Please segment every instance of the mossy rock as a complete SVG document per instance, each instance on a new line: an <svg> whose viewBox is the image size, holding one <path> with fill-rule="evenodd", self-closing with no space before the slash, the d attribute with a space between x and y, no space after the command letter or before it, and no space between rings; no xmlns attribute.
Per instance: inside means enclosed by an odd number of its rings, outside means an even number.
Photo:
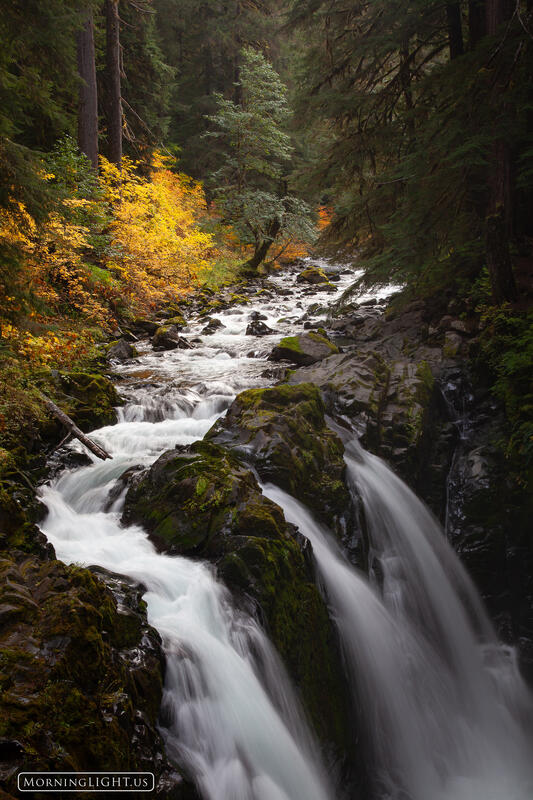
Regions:
<svg viewBox="0 0 533 800"><path fill-rule="evenodd" d="M277 346L273 350L271 354L270 359L274 361L287 360L299 366L309 366L339 352L338 347L334 344L324 335L320 333L310 332L296 336L283 338Z"/></svg>
<svg viewBox="0 0 533 800"><path fill-rule="evenodd" d="M161 740L155 729L162 695L163 663L159 635L147 625L139 590L124 589L130 596L130 615L137 616L137 627L124 626L112 593L88 570L67 566L55 560L44 561L34 555L4 555L0 560L0 612L2 623L0 630L0 735L4 741L18 743L12 764L18 770L152 770L155 763L159 773L164 762ZM6 791L14 791L15 773L3 783Z"/></svg>
<svg viewBox="0 0 533 800"><path fill-rule="evenodd" d="M117 418L115 407L121 405L122 401L111 381L102 374L82 372L70 372L66 373L58 373L57 382L59 391L54 399L59 407L85 432L109 425L114 424Z"/></svg>
<svg viewBox="0 0 533 800"><path fill-rule="evenodd" d="M178 328L184 327L188 324L185 318L182 314L178 314L171 317L166 320L166 325L172 325Z"/></svg>
<svg viewBox="0 0 533 800"><path fill-rule="evenodd" d="M253 475L246 466L233 455L213 443L197 442L187 447L166 452L144 473L133 484L127 494L124 513L124 522L137 522L143 524L158 544L171 552L190 555L215 556L225 553L228 537L258 531L264 537L279 536L284 527L283 516L277 506L262 495Z"/></svg>
<svg viewBox="0 0 533 800"><path fill-rule="evenodd" d="M243 457L251 461L263 480L275 483L305 503L330 525L350 506L350 496L343 479L345 470L342 441L326 426L324 414L325 410L320 392L315 385L302 383L296 386L282 385L266 389L250 389L238 395L224 418L219 420L207 435L207 440L233 449Z"/></svg>
<svg viewBox="0 0 533 800"><path fill-rule="evenodd" d="M304 283L308 283L313 285L330 284L330 282L325 272L320 268L311 266L303 270L297 277L297 282Z"/></svg>
<svg viewBox="0 0 533 800"><path fill-rule="evenodd" d="M197 442L192 445L167 452L133 483L126 496L124 520L142 523L160 548L171 553L208 558L218 566L220 574L231 589L255 601L272 641L296 681L313 722L322 739L344 749L348 738L342 677L334 635L324 604L315 586L294 529L286 523L282 510L262 494L254 475L234 454L211 442Z"/></svg>

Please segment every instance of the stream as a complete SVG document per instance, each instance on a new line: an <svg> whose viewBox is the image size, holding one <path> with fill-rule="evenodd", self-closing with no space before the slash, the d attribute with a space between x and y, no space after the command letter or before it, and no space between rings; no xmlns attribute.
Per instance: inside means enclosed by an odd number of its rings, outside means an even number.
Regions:
<svg viewBox="0 0 533 800"><path fill-rule="evenodd" d="M97 565L144 584L149 621L162 635L167 664L160 728L170 757L188 770L205 800L333 800L343 793L328 770L282 662L255 618L234 607L231 596L208 564L158 552L140 527L120 524L125 490L117 496L117 481L129 467L150 466L165 450L201 439L241 390L271 384L276 377L267 356L282 336L303 332L304 321L323 319L331 295L320 288L297 283L295 270L265 280L266 290L250 305L213 313L223 326L214 333L204 333L205 319L193 316L183 334L197 345L192 349L155 353L148 343L141 343L139 357L115 368L120 377L118 388L125 400L117 423L91 434L114 458L67 470L40 491L49 513L41 527L61 560L86 566ZM531 695L520 678L513 649L499 644L476 590L427 509L386 466L352 440L346 443L347 477L364 502L370 549L369 577L351 566L338 544L299 502L271 484L262 489L312 543L319 582L338 630L349 680L371 745L376 800L532 800ZM252 311L261 313L275 334L259 337L245 334ZM338 269L338 293L353 282L355 275Z"/></svg>

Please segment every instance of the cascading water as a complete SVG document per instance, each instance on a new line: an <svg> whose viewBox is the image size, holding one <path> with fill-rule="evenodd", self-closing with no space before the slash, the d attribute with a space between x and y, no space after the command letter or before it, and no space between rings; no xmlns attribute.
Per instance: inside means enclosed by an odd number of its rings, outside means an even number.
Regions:
<svg viewBox="0 0 533 800"><path fill-rule="evenodd" d="M245 334L249 316L239 308L216 314L225 327L213 335L202 335L202 345L190 350L157 354L146 346L139 359L123 367L121 389L127 404L119 410L119 423L91 434L114 458L65 472L51 484L42 488L41 495L50 512L41 527L63 561L97 566L131 577L145 587L149 621L162 635L167 661L161 724L169 755L189 770L203 796L212 800L333 800L334 795L298 701L280 660L255 620L232 606L231 597L207 565L158 553L140 526L123 527L120 520L124 497L119 479L128 468L149 466L166 449L200 440L240 390L267 383L261 374L269 364L265 358L283 333L294 332L294 324L316 297L297 286L291 299L272 302L268 297L260 302L268 324L279 332L261 339L262 357L249 354L254 340ZM205 320L192 321L188 334L200 337ZM294 275L276 281L293 286Z"/></svg>
<svg viewBox="0 0 533 800"><path fill-rule="evenodd" d="M430 513L402 481L379 460L352 442L346 449L347 473L355 491L362 497L367 525L370 569L369 580L348 563L337 544L300 503L272 484L262 488L267 496L283 508L286 516L311 541L318 569L338 629L352 683L375 757L376 792L378 796L414 800L527 800L533 796L532 740L532 699L519 674L514 651L498 642L472 583Z"/></svg>
<svg viewBox="0 0 533 800"><path fill-rule="evenodd" d="M129 468L149 466L164 450L202 438L240 390L265 384L266 355L281 336L296 331L308 306L316 302L320 287L309 294L289 276L272 281L294 293L286 300L265 295L256 302L276 334L255 341L244 334L249 320L242 308L216 313L224 326L214 334L202 334L203 320L192 320L188 335L201 338L201 346L157 355L141 343L141 357L117 369L122 373L121 390L127 404L119 410L119 423L90 434L112 454L114 459L65 472L41 493L50 512L42 527L62 560L89 565L95 564L143 583L150 622L161 632L167 659L161 726L169 755L188 769L206 800L331 800L335 796L283 666L256 621L233 607L230 596L207 565L158 553L141 528L119 523L124 496L120 478ZM395 800L532 800L531 737L526 727L531 717L531 700L518 675L513 650L498 643L473 586L427 510L382 463L353 444L347 448L348 474L364 501L369 540L369 579L351 566L334 540L297 501L270 485L265 491L312 542L319 573L342 641L347 666L372 746L376 798ZM354 276L339 281L339 289Z"/></svg>

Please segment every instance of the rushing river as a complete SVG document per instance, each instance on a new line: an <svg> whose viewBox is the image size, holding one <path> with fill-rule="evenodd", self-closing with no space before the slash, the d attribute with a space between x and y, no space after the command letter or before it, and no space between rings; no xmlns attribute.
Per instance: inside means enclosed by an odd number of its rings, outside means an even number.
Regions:
<svg viewBox="0 0 533 800"><path fill-rule="evenodd" d="M333 800L341 794L327 770L283 666L256 620L233 607L231 596L206 564L158 553L141 527L120 524L124 495L109 503L110 492L128 467L151 464L164 450L202 438L241 390L270 383L263 374L272 365L265 358L282 336L303 330L303 317L313 304L327 305L331 295L296 283L294 271L269 279L273 289L260 295L253 307L241 306L213 314L225 326L212 334L202 334L206 320L191 319L184 335L199 342L194 349L154 353L146 343L138 359L120 367L120 389L127 403L119 411L119 423L91 434L114 458L65 472L41 493L50 513L41 527L64 562L98 565L143 583L150 622L161 634L167 658L162 731L169 755L186 767L207 800ZM351 443L347 447L348 476L363 496L375 568L369 578L353 569L332 539L295 500L271 485L263 489L312 542L319 575L343 646L349 678L366 717L367 733L375 758L376 796L405 800L532 800L531 743L526 729L532 701L516 670L513 651L498 644L475 590L429 513L384 464ZM276 334L260 338L245 335L251 311L259 311ZM340 274L339 291L355 278L353 274Z"/></svg>

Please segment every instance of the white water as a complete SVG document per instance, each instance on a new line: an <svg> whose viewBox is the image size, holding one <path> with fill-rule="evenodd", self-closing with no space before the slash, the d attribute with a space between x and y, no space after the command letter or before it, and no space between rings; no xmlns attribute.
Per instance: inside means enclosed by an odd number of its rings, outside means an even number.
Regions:
<svg viewBox="0 0 533 800"><path fill-rule="evenodd" d="M311 541L320 576L337 625L355 695L373 751L378 794L383 797L416 800L530 800L533 796L533 774L532 699L518 672L514 650L498 642L473 585L429 512L401 480L380 460L353 443L347 447L346 459L349 478L362 496L369 537L370 581L349 564L328 531L319 525L305 507L274 485L263 487L265 494L284 509L285 515Z"/></svg>
<svg viewBox="0 0 533 800"><path fill-rule="evenodd" d="M227 327L203 339L195 350L154 354L146 344L139 359L118 368L124 380L118 385L127 402L119 411L119 423L91 434L113 454L113 460L66 472L41 492L50 514L42 527L63 561L102 566L143 583L150 621L162 634L168 663L161 726L169 754L190 770L206 800L332 800L336 797L282 665L256 621L232 607L231 598L207 565L157 553L140 527L120 525L121 496L109 508L108 495L124 471L136 465L148 466L166 449L201 438L240 390L272 382L261 374L270 365L264 357L281 336L302 329L301 316L311 303L330 301L316 290L308 296L289 274L272 282L296 290L292 297L261 298L253 303L277 334L258 339L244 335L251 309L243 307L213 314ZM271 486L266 490L312 542L321 578L342 639L348 671L372 746L378 797L399 800L532 800L531 765L533 750L522 725L531 717L531 700L518 675L512 649L499 645L471 583L427 510L380 461L353 447L346 452L349 475L364 497L370 542L370 581L348 563L339 547L298 502ZM194 319L185 335L199 336L205 323ZM340 290L353 275L340 282Z"/></svg>
<svg viewBox="0 0 533 800"><path fill-rule="evenodd" d="M270 365L265 357L282 335L302 329L301 315L310 304L320 299L320 292L306 295L304 287L294 286L294 274L273 280L273 284L294 288L295 294L288 298L261 299L252 306L267 316L266 323L278 333L259 339L245 335L251 308L236 308L215 315L226 327L212 336L205 335L197 349L156 354L147 344L139 360L119 368L125 380L119 386L128 403L119 410L119 423L90 434L112 454L112 460L65 472L51 485L41 489L49 514L42 527L62 561L87 565L97 565L140 581L145 587L149 621L162 635L167 661L161 728L170 754L192 774L203 796L209 800L332 800L334 795L299 704L282 665L256 621L232 607L230 595L205 564L157 553L144 531L136 526L125 527L119 522L124 497L118 498L107 512L109 493L125 470L136 465L149 466L164 450L201 439L241 389L269 383L261 374ZM199 336L206 322L195 319L185 333L190 337ZM354 277L352 273L339 283L341 290ZM257 358L249 353L253 350L264 356Z"/></svg>

